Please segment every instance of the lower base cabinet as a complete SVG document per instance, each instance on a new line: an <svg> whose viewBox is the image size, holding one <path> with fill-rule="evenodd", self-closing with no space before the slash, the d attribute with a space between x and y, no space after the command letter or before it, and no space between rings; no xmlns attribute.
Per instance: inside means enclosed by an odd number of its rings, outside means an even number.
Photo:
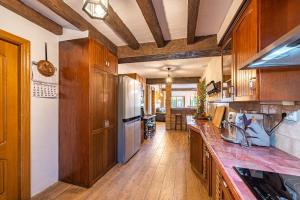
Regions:
<svg viewBox="0 0 300 200"><path fill-rule="evenodd" d="M216 162L212 156L203 139L200 134L190 129L190 158L191 166L193 170L197 175L205 186L207 190L208 196L213 200L234 200L230 190L220 171Z"/></svg>

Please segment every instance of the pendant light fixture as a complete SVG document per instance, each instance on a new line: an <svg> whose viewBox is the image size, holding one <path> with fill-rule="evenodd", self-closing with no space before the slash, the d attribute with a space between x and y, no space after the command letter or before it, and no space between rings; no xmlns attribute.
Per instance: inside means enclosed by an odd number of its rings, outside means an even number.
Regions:
<svg viewBox="0 0 300 200"><path fill-rule="evenodd" d="M109 0L84 0L83 11L87 13L91 18L96 19L100 19L102 20L107 16L108 12L108 8Z"/></svg>
<svg viewBox="0 0 300 200"><path fill-rule="evenodd" d="M169 73L171 68L169 67L167 69L168 71L168 75L166 79L167 84L168 83L171 83L172 81L172 77L171 79L170 73Z"/></svg>

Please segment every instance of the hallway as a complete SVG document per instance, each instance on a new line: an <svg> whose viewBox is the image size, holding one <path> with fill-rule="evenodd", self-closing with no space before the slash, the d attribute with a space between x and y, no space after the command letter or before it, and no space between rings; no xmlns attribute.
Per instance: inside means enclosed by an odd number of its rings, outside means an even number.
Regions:
<svg viewBox="0 0 300 200"><path fill-rule="evenodd" d="M165 131L164 123L158 123L157 128L157 132L153 139L146 141L139 152L125 165L117 165L103 177L90 189L86 189L71 185L59 182L32 199L37 200L48 200L52 199L59 200L97 200L101 199L116 200L126 199L131 200L147 199L151 200L160 199L199 199L203 200L207 199L205 189L190 168L189 157L187 132L173 131Z"/></svg>

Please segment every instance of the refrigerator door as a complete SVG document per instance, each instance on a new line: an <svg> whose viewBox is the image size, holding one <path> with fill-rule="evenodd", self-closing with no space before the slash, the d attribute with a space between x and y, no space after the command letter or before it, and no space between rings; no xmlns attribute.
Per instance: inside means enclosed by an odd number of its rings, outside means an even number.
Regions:
<svg viewBox="0 0 300 200"><path fill-rule="evenodd" d="M123 77L123 81L124 87L123 86L124 101L123 106L124 112L123 119L127 119L131 118L135 116L135 95L135 80L126 76Z"/></svg>
<svg viewBox="0 0 300 200"><path fill-rule="evenodd" d="M141 116L141 95L142 97L141 88L141 83L135 80L134 83L135 81L135 87L134 102L134 115L137 116Z"/></svg>
<svg viewBox="0 0 300 200"><path fill-rule="evenodd" d="M135 134L134 143L134 150L135 154L140 148L141 144L141 120L139 119L135 121L134 126L134 136Z"/></svg>
<svg viewBox="0 0 300 200"><path fill-rule="evenodd" d="M133 155L135 153L134 144L135 137L134 133L135 129L135 123L132 121L125 123L125 144L124 159L123 163L124 162L128 161Z"/></svg>

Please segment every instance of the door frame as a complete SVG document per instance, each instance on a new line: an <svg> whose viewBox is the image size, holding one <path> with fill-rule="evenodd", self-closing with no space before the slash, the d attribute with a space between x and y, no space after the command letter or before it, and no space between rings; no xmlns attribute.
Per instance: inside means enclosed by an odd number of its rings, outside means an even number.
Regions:
<svg viewBox="0 0 300 200"><path fill-rule="evenodd" d="M30 80L31 76L30 69L30 41L27 40L14 35L0 29L0 39L1 39L19 46L20 52L20 70L19 68L20 75L20 79L19 102L20 106L19 115L19 124L20 122L19 131L20 157L19 163L20 175L19 183L20 199L25 200L30 199L31 195L30 186L30 179L31 181L30 174Z"/></svg>

